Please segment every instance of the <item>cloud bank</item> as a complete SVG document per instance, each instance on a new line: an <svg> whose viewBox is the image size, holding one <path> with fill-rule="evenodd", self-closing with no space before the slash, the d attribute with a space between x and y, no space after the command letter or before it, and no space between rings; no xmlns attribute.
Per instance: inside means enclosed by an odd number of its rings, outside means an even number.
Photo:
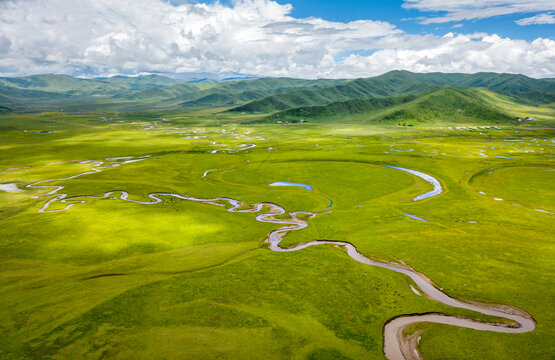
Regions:
<svg viewBox="0 0 555 360"><path fill-rule="evenodd" d="M130 75L148 72L176 73L199 72L223 73L229 72L265 76L285 76L309 78L324 77L332 78L373 76L391 70L466 72L488 71L522 73L534 76L555 76L555 41L540 38L530 42L485 34L433 36L407 34L388 22L366 20L347 22L332 22L317 18L298 19L290 16L292 5L282 5L270 0L238 0L231 7L218 4L169 3L161 0L82 0L69 2L65 0L0 0L0 75L14 76L49 72L88 76ZM411 0L411 6L434 7L435 0Z"/></svg>

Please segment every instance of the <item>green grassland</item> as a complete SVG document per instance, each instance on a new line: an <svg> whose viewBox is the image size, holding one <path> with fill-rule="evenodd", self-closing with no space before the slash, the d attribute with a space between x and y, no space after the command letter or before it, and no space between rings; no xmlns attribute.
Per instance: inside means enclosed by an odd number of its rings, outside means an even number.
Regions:
<svg viewBox="0 0 555 360"><path fill-rule="evenodd" d="M406 114L426 113L425 119L413 119L414 127L399 126L397 121L358 121L357 114L337 113L335 120L289 125L263 123L268 115L225 111L229 108L136 112L0 114L0 184L13 183L25 192L0 194L0 359L99 359L103 358L174 359L382 359L382 327L394 315L437 312L485 319L469 311L451 308L414 294L407 278L392 272L354 262L341 250L326 245L291 253L269 252L263 239L279 225L257 222L253 213L230 213L221 207L170 198L158 204L144 205L113 199L89 199L62 212L36 213L49 198L30 198L50 190L25 187L41 180L63 178L90 170L94 165L86 160L151 155L146 159L68 180L55 181L46 185L63 186L68 196L100 196L109 191L128 191L131 199L145 201L152 192L173 192L201 198L228 197L252 204L264 201L281 205L288 211L307 211L323 213L309 221L310 227L285 236L283 247L316 239L348 241L356 245L360 252L372 258L404 262L430 277L451 296L468 300L516 306L530 313L538 323L536 331L517 335L489 333L438 325L423 325L421 352L426 359L550 359L555 351L552 308L555 298L553 289L555 216L535 209L555 212L555 136L553 107L516 104L510 97L483 90L465 90L445 88L380 112L381 119L402 110ZM418 178L382 165L396 165L425 172L439 179L446 192L435 198L413 203L412 198L431 189L429 184ZM491 112L460 118L450 112L456 99ZM278 180L312 185L313 191L298 187L268 187ZM518 123L512 119L524 112L538 115L535 123ZM429 222L412 220L403 213L417 215ZM449 99L443 102L435 94L439 91Z"/></svg>

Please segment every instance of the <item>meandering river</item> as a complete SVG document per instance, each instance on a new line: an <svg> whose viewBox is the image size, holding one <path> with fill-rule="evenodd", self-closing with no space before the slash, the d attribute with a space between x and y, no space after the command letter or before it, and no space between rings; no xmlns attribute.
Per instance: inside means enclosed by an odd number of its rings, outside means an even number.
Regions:
<svg viewBox="0 0 555 360"><path fill-rule="evenodd" d="M275 217L288 213L283 207L272 203L258 203L245 208L245 204L238 200L222 197L210 199L195 198L185 194L167 193L152 193L148 194L149 202L130 199L128 193L120 190L106 192L102 196L84 195L70 197L61 192L65 186L44 184L73 179L82 176L96 173L108 168L137 161L145 160L149 157L139 157L135 158L114 158L92 163L92 170L64 178L39 181L26 186L29 188L50 188L51 190L32 198L49 198L37 212L65 211L78 204L84 203L89 199L113 198L140 204L149 205L160 203L163 197L172 197L226 208L229 212L240 213L256 213L256 221L284 225L269 233L266 240L270 250L277 252L288 252L299 251L312 246L329 245L344 248L351 259L364 264L394 271L410 278L414 282L410 286L414 293L452 307L470 310L479 313L511 320L512 324L486 322L462 317L436 313L416 315L404 315L392 319L385 324L383 332L384 342L383 353L388 360L410 360L421 359L416 342L413 338L406 338L403 333L408 326L419 323L438 323L478 330L502 333L522 333L534 330L536 325L532 317L523 310L505 305L491 305L454 299L441 290L425 275L408 266L369 258L359 252L352 243L340 241L313 241L288 248L282 248L280 244L284 236L291 231L301 230L309 226L308 219L324 213L298 212L290 212L287 219ZM424 179L433 186L433 190L415 197L414 202L434 197L444 192L440 182L432 176L418 171L394 166L386 166L394 169L406 172ZM54 209L50 208L56 201L65 206ZM298 215L303 215L302 220Z"/></svg>

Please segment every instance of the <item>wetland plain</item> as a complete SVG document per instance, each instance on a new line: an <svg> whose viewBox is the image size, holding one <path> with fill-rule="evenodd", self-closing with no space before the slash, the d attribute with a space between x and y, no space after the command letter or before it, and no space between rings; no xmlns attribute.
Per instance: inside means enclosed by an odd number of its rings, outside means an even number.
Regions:
<svg viewBox="0 0 555 360"><path fill-rule="evenodd" d="M552 281L555 198L554 132L548 119L540 126L506 125L487 128L480 125L425 124L409 128L391 124L366 125L317 123L291 124L258 124L259 116L214 111L167 113L163 123L121 112L115 121L91 122L108 114L71 115L60 113L2 114L0 175L2 270L1 341L3 358L249 358L263 350L266 358L410 359L415 356L427 359L542 359L553 353Z"/></svg>

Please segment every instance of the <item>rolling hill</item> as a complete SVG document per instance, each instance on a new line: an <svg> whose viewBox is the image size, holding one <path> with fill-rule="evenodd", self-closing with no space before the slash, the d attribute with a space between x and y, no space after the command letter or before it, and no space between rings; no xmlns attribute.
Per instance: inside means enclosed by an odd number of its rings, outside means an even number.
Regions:
<svg viewBox="0 0 555 360"><path fill-rule="evenodd" d="M393 123L405 122L422 123L442 121L471 123L473 122L502 123L515 122L514 118L496 109L485 101L477 90L448 87L441 87L422 94L383 98L360 99L338 102L320 106L295 108L276 113L264 119L263 122L290 122L303 120L311 122L366 123L388 122Z"/></svg>
<svg viewBox="0 0 555 360"><path fill-rule="evenodd" d="M241 104L275 94L290 92L296 89L321 89L345 82L345 80L309 80L285 78L266 78L243 80L228 80L220 82L210 81L195 81L177 80L155 75L85 79L74 78L69 76L48 74L16 78L0 78L0 102L22 111L31 111L52 110L63 107L69 110L85 110L95 106L114 109L123 108L131 110L141 110L153 108L172 109L183 107L221 107Z"/></svg>
<svg viewBox="0 0 555 360"><path fill-rule="evenodd" d="M282 94L273 95L260 100L249 103L231 110L232 111L246 112L250 113L255 112L269 112L302 106L322 105L333 102L355 99L376 98L406 95L414 93L420 93L431 89L435 86L417 82L410 79L401 79L398 81L378 78L352 80L340 85L319 89L304 89Z"/></svg>
<svg viewBox="0 0 555 360"><path fill-rule="evenodd" d="M547 104L555 102L555 82L551 79L534 79L522 75L487 73L469 74L450 74L438 73L420 74L403 71L393 71L376 77L360 79L334 80L325 79L313 80L282 78L266 78L246 79L218 82L177 80L157 75L84 79L61 75L39 75L16 78L0 78L0 105L18 111L45 111L63 109L70 111L88 111L93 109L130 111L157 110L172 110L195 107L235 107L228 111L251 113L269 113L302 107L311 107L353 100L378 99L425 93L437 87L448 86L464 88L486 88L525 104Z"/></svg>
<svg viewBox="0 0 555 360"><path fill-rule="evenodd" d="M419 74L406 71L393 71L377 77L352 80L344 84L317 90L299 90L284 94L273 95L238 107L230 110L249 113L262 112L270 112L305 106L322 105L334 102L357 99L398 96L425 92L435 87L442 86L467 87L483 87L512 97L518 101L537 104L555 102L555 83L551 81L534 79L521 75L488 73L466 74L449 74L439 73Z"/></svg>
<svg viewBox="0 0 555 360"><path fill-rule="evenodd" d="M10 87L29 90L36 90L59 93L65 93L76 96L81 95L105 95L114 94L124 91L137 91L155 88L165 87L184 82L181 81L157 75L149 75L133 77L129 77L117 76L109 78L81 79L65 75L48 74L44 75L38 75L16 78L0 78L0 86Z"/></svg>

